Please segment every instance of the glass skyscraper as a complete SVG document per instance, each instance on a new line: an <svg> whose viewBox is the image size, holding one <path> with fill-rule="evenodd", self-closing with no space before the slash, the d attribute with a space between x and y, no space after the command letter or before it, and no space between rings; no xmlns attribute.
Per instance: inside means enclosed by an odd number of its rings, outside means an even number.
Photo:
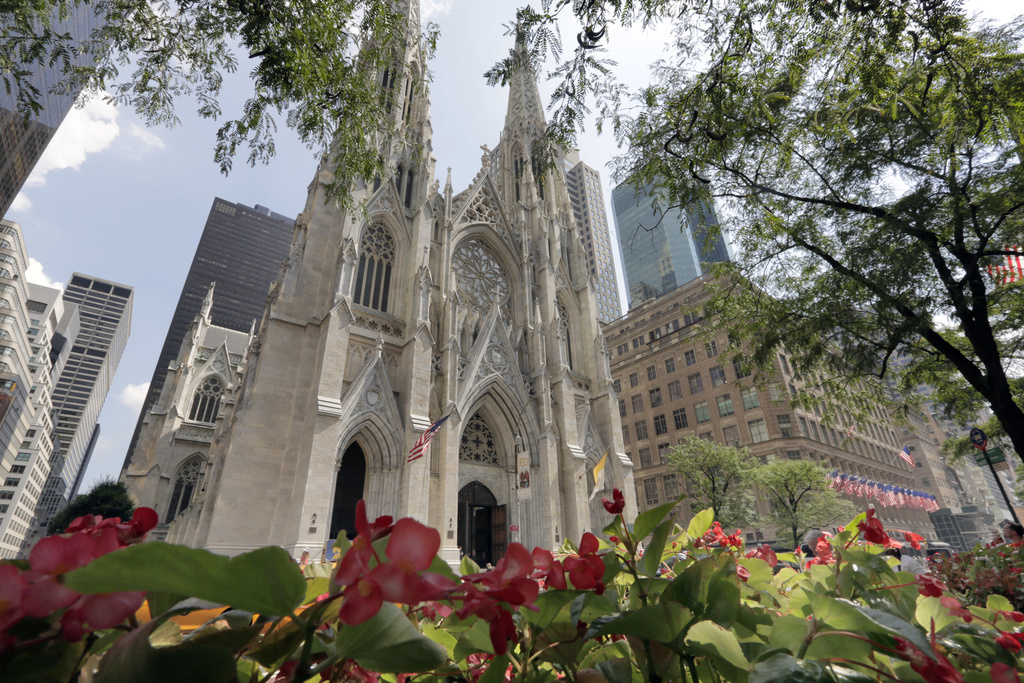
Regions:
<svg viewBox="0 0 1024 683"><path fill-rule="evenodd" d="M200 311L211 284L216 283L211 315L214 325L248 333L254 321L258 325L263 313L270 284L278 275L282 262L287 258L293 234L295 219L279 214L259 205L254 208L215 198L162 347L124 463L126 468L136 447L143 423L152 407L157 401L163 388L169 365L177 356L191 324Z"/></svg>
<svg viewBox="0 0 1024 683"><path fill-rule="evenodd" d="M647 193L639 194L626 182L614 188L612 192L613 213L619 239L630 307L670 291L705 274L705 264L728 261L731 257L728 245L722 233L712 234L719 224L713 205L685 211L655 200Z"/></svg>

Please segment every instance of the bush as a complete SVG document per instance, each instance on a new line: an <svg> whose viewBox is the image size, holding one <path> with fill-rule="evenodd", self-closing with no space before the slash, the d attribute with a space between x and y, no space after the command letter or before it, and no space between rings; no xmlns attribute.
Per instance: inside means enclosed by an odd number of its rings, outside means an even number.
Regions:
<svg viewBox="0 0 1024 683"><path fill-rule="evenodd" d="M1005 597L1019 611L1024 609L1024 586L1021 582L1021 575L1024 571L1024 546L1014 545L977 546L974 550L945 558L936 556L931 559L932 571L954 592L971 605L985 605L990 595Z"/></svg>
<svg viewBox="0 0 1024 683"><path fill-rule="evenodd" d="M775 552L768 546L745 550L741 534L726 535L705 509L683 530L669 518L675 500L638 516L630 532L622 516L623 502L618 490L605 505L612 517L604 542L589 532L556 552L514 544L492 570L482 571L465 559L458 575L437 557L439 532L411 519L369 521L360 502L355 541L338 540L340 562L299 568L281 548L264 548L232 558L163 543L138 543L142 532L155 524L155 513L143 507L129 524L76 519L67 535L46 538L33 549L29 563L0 562L0 668L7 683L44 679L110 681L350 681L424 682L571 681L588 682L679 681L762 683L774 681L1018 681L1023 617L1004 596L990 595L984 606L964 604L935 577L894 571L882 550L896 544L869 509L833 538L820 539L813 559ZM185 635L174 621L179 615L212 605L226 606L196 630ZM155 618L139 625L130 615L146 595Z"/></svg>

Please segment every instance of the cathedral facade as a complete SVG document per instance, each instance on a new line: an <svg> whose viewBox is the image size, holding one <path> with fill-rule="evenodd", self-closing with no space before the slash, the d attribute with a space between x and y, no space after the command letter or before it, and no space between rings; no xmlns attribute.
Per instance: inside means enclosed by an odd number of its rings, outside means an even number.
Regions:
<svg viewBox="0 0 1024 683"><path fill-rule="evenodd" d="M436 178L427 95L414 85L424 66L412 40L399 74L383 74L381 83L399 93L392 108L400 133L387 148L392 176L349 188L358 209L346 212L324 197L333 170L323 162L309 188L305 209L297 220L290 254L270 292L259 334L249 341L240 380L224 387L224 404L201 469L202 481L185 505L167 498L138 496L155 507L166 524L166 540L231 555L265 545L280 545L295 554L318 550L342 531L353 531L355 503L364 499L369 515L411 516L441 531L443 557L454 564L464 552L481 563L498 561L509 541L552 548L587 531L599 532L610 519L592 492L594 467L607 452L603 496L617 486L627 495L627 515L636 515L631 463L624 454L617 403L593 287L561 171L534 164L529 153L546 125L534 75L526 69L514 75L501 139L492 151L484 145L480 171L465 190L454 192L450 171L443 189ZM125 478L139 492L161 457L136 451ZM407 461L410 450L425 429L447 415L423 458ZM190 414L201 372L192 372L189 387L179 389L181 414ZM417 0L409 9L410 36L419 36ZM168 460L160 476L172 481L182 462Z"/></svg>

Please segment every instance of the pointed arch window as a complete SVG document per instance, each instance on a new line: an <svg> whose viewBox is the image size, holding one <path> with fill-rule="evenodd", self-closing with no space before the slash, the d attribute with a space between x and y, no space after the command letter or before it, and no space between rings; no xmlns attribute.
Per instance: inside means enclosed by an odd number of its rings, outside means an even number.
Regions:
<svg viewBox="0 0 1024 683"><path fill-rule="evenodd" d="M179 468L175 478L168 510L165 521L170 522L191 503L201 475L204 460L201 455L196 454L186 460Z"/></svg>
<svg viewBox="0 0 1024 683"><path fill-rule="evenodd" d="M198 422L209 423L215 422L219 411L220 400L225 388L223 382L217 377L210 376L204 379L193 396L192 404L189 413L189 420Z"/></svg>
<svg viewBox="0 0 1024 683"><path fill-rule="evenodd" d="M572 345L570 335L570 329L567 309L560 301L556 301L555 304L559 318L558 323L558 335L562 349L563 355L569 368L573 370Z"/></svg>
<svg viewBox="0 0 1024 683"><path fill-rule="evenodd" d="M388 310L389 296L395 252L395 241L389 230L379 223L372 223L364 232L361 242L359 259L353 299L357 304L384 312Z"/></svg>
<svg viewBox="0 0 1024 683"><path fill-rule="evenodd" d="M500 464L493 436L486 422L479 413L475 413L468 422L461 438L459 454L459 459L488 464Z"/></svg>

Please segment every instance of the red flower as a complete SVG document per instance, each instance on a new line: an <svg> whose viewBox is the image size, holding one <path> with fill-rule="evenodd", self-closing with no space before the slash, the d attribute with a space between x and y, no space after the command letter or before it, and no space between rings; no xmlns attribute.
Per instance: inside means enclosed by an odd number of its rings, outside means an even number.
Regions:
<svg viewBox="0 0 1024 683"><path fill-rule="evenodd" d="M940 599L940 603L949 610L949 614L952 615L961 617L965 622L969 623L973 620L973 616L967 609L963 608L960 602L956 598L949 596L942 596Z"/></svg>
<svg viewBox="0 0 1024 683"><path fill-rule="evenodd" d="M555 589L563 590L567 588L564 570L561 561L555 560L551 552L541 548L535 547L532 553L534 564L536 570L532 575L533 578L543 578L547 585Z"/></svg>
<svg viewBox="0 0 1024 683"><path fill-rule="evenodd" d="M932 647L935 660L931 658L913 644L903 638L895 637L898 649L903 654L903 658L911 663L911 668L920 675L929 683L964 683L964 679L956 669L938 649L934 644L934 633Z"/></svg>
<svg viewBox="0 0 1024 683"><path fill-rule="evenodd" d="M858 524L858 529L866 541L887 546L891 544L891 540L885 531L882 522L874 517L875 509L871 508L866 511L866 519L862 522Z"/></svg>
<svg viewBox="0 0 1024 683"><path fill-rule="evenodd" d="M948 589L943 583L931 575L918 575L916 580L920 594L927 597L941 597L943 592Z"/></svg>
<svg viewBox="0 0 1024 683"><path fill-rule="evenodd" d="M736 569L738 577L745 582L749 579L750 575L749 570L745 567L741 565L737 564Z"/></svg>
<svg viewBox="0 0 1024 683"><path fill-rule="evenodd" d="M21 571L14 565L0 565L0 634L23 617L21 608L22 596L26 583L25 579Z"/></svg>
<svg viewBox="0 0 1024 683"><path fill-rule="evenodd" d="M767 562L771 567L775 567L778 563L777 556L772 548L767 544L763 544L762 546L753 550L749 551L746 555L747 558L758 558Z"/></svg>
<svg viewBox="0 0 1024 683"><path fill-rule="evenodd" d="M1002 632L999 636L995 638L995 642L1004 648L1014 653L1021 651L1021 643L1011 634Z"/></svg>
<svg viewBox="0 0 1024 683"><path fill-rule="evenodd" d="M1000 662L992 663L990 673L993 683L1020 683L1020 679L1014 668Z"/></svg>
<svg viewBox="0 0 1024 683"><path fill-rule="evenodd" d="M912 548L916 549L920 549L920 542L924 540L924 536L910 532L904 532L905 539L911 544Z"/></svg>
<svg viewBox="0 0 1024 683"><path fill-rule="evenodd" d="M585 532L581 540L578 557L566 557L563 564L574 587L579 590L588 590L593 589L598 596L604 592L603 578L605 569L603 561L596 553L599 548L599 541L591 532Z"/></svg>
<svg viewBox="0 0 1024 683"><path fill-rule="evenodd" d="M613 488L612 501L603 498L602 501L604 507L609 514L620 514L624 510L625 504L624 496L618 488Z"/></svg>

